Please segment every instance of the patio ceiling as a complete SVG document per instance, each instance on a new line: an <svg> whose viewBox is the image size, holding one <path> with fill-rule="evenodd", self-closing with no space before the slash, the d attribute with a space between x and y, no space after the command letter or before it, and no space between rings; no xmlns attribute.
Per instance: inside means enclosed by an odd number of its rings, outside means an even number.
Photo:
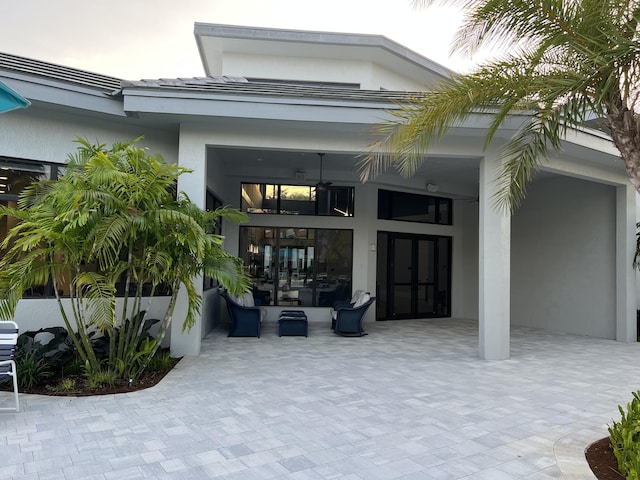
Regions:
<svg viewBox="0 0 640 480"><path fill-rule="evenodd" d="M319 158L316 151L298 151L217 147L210 147L210 153L221 161L228 176L250 179L261 178L271 181L311 184L319 179ZM415 176L409 179L401 177L397 172L389 171L371 182L390 187L398 187L424 191L427 183L438 185L440 194L451 194L455 196L477 196L479 177L479 157L462 157L430 156L421 166ZM351 183L360 181L357 166L358 154L324 151L323 170L323 180L341 183ZM296 172L304 172L304 179L296 178Z"/></svg>

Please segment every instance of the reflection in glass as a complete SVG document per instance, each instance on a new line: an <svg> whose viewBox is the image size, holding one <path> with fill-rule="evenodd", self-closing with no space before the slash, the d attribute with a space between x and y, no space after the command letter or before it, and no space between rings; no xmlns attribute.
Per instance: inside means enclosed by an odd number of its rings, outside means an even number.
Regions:
<svg viewBox="0 0 640 480"><path fill-rule="evenodd" d="M436 197L405 192L381 190L378 191L378 218L383 219L435 224L448 225L452 225L452 200L448 198Z"/></svg>
<svg viewBox="0 0 640 480"><path fill-rule="evenodd" d="M311 229L299 228L242 227L240 233L240 255L243 259L246 270L253 280L253 293L256 304L267 305L312 306L331 306L335 300L351 298L352 250L352 230Z"/></svg>
<svg viewBox="0 0 640 480"><path fill-rule="evenodd" d="M25 188L34 182L44 180L51 178L52 167L44 164L0 159L0 204L12 208L16 208L19 195ZM51 285L39 285L31 288L23 294L26 297L47 297L52 295ZM4 240L8 232L17 224L18 220L14 217L3 217L0 221L0 242Z"/></svg>
<svg viewBox="0 0 640 480"><path fill-rule="evenodd" d="M242 189L241 210L250 213L286 214L294 215L353 216L354 188L343 186L332 186L325 190L318 190L313 186L260 184L242 183Z"/></svg>

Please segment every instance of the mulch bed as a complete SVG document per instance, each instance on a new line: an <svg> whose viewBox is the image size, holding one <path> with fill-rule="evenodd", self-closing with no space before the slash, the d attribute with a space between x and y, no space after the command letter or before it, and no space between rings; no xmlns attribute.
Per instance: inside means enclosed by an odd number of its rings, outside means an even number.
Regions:
<svg viewBox="0 0 640 480"><path fill-rule="evenodd" d="M50 378L46 385L36 385L30 388L20 388L20 393L45 395L54 396L82 396L105 395L121 393L133 392L151 387L157 384L167 373L173 369L180 359L175 357L172 361L171 367L166 370L158 371L145 371L136 382L130 383L126 380L118 380L112 385L106 385L99 388L90 388L88 384L87 379L83 376L65 376L65 379L73 379L75 388L63 390L55 387L60 384L61 378ZM12 391L12 386L11 382L5 382L0 385L0 390L5 391Z"/></svg>
<svg viewBox="0 0 640 480"><path fill-rule="evenodd" d="M598 480L625 480L625 476L620 473L616 459L610 444L610 438L608 436L593 443L587 447L585 454L588 463L591 469Z"/></svg>

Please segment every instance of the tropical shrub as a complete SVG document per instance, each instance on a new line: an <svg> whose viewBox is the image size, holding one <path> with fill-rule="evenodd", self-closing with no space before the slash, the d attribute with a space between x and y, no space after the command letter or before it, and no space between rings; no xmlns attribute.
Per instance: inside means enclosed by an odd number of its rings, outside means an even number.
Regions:
<svg viewBox="0 0 640 480"><path fill-rule="evenodd" d="M618 407L621 415L621 420L612 424L609 428L610 439L613 450L618 463L619 470L624 475L627 480L640 480L640 392L633 392L633 398L631 402L627 404L627 408L626 412L621 406Z"/></svg>
<svg viewBox="0 0 640 480"><path fill-rule="evenodd" d="M173 366L174 360L170 355L168 348L163 350L158 350L151 360L148 366L148 370L156 372L159 371L167 371Z"/></svg>
<svg viewBox="0 0 640 480"><path fill-rule="evenodd" d="M33 331L28 331L18 336L16 354L16 358L18 365L22 357L33 353L38 358L42 358L52 371L58 370L70 362L75 356L72 339L68 331L63 327L51 327Z"/></svg>
<svg viewBox="0 0 640 480"><path fill-rule="evenodd" d="M65 365L73 361L75 357L71 340L67 330L62 327L52 327L35 331L25 332L18 337L16 352L16 364L18 375L18 384L21 389L29 389L35 386L44 384L53 376L64 369Z"/></svg>
<svg viewBox="0 0 640 480"><path fill-rule="evenodd" d="M19 357L16 360L16 367L18 379L18 385L20 389L30 389L36 385L40 385L53 375L51 367L46 361L44 357L40 356L37 351L32 350Z"/></svg>
<svg viewBox="0 0 640 480"><path fill-rule="evenodd" d="M134 380L144 371L158 349L174 316L178 292L182 288L187 294L187 311L180 313L183 329L191 328L201 307L201 297L193 279L202 274L215 278L233 294L248 290L248 280L243 272L241 260L223 250L221 236L208 233L221 218L237 222L247 218L238 211L224 207L211 212L203 211L176 189L178 177L190 171L173 164L137 145L140 139L107 147L78 139L78 151L70 156L64 175L57 180L36 182L23 190L16 209L0 205L0 217L9 216L19 220L0 245L3 255L0 261L0 318L11 318L25 290L51 281L62 318L75 348L89 376L96 379L116 377ZM168 293L167 307L154 339L144 335L147 324L146 313L159 290ZM97 337L108 341L105 358L93 346ZM116 308L117 291L123 292L122 305Z"/></svg>

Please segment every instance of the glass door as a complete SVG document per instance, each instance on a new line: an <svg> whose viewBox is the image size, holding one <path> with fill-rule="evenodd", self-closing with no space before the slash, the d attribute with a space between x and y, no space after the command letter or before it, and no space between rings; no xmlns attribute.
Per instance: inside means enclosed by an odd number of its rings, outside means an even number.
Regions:
<svg viewBox="0 0 640 480"><path fill-rule="evenodd" d="M450 315L450 237L426 236L384 232L378 232L378 296L377 319L395 319L441 317Z"/></svg>

